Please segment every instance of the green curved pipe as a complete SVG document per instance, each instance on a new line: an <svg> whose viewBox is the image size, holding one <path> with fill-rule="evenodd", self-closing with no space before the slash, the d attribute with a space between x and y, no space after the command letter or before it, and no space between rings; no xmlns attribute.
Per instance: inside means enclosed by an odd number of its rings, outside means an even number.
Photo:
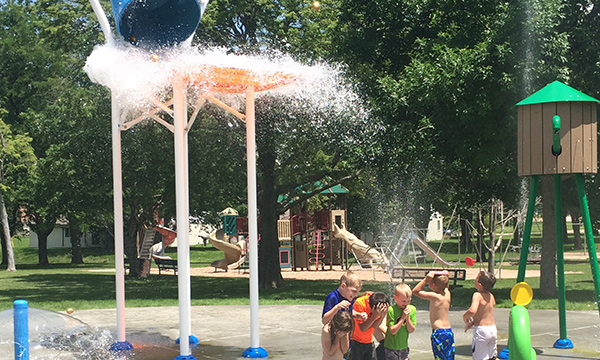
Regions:
<svg viewBox="0 0 600 360"><path fill-rule="evenodd" d="M552 137L553 141L552 149L552 153L554 156L558 156L561 154L562 150L560 139L561 120L559 116L555 115L552 120L552 125L553 133Z"/></svg>
<svg viewBox="0 0 600 360"><path fill-rule="evenodd" d="M514 305L511 309L509 321L509 337L508 341L509 359L512 360L536 360L536 352L531 346L530 324L528 311L524 306L518 305Z"/></svg>

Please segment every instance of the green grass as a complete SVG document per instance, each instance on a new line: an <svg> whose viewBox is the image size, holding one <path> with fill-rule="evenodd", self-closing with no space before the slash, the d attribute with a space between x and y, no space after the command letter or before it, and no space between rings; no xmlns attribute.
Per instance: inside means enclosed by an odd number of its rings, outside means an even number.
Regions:
<svg viewBox="0 0 600 360"><path fill-rule="evenodd" d="M70 249L49 249L50 269L37 268L37 249L30 249L15 240L15 255L18 272L0 271L0 310L10 308L14 300L20 298L28 299L32 307L61 311L70 307L76 309L115 308L114 272L90 272L91 269L109 269L114 267L114 255L99 248L84 248L84 265L70 265ZM244 278L191 277L192 305L248 305L248 280ZM177 306L177 277L170 275L151 275L145 279L126 279L126 307L152 306ZM286 280L287 286L281 289L260 289L260 303L285 305L308 304L321 305L328 293L337 286L337 281L318 281ZM566 261L565 270L576 274L566 273L567 310L596 310L594 288L589 261L577 261ZM211 246L192 246L190 254L192 267L209 266L212 261L222 258L222 253ZM539 278L529 278L525 280L534 288L534 299L528 309L555 309L559 306L556 298L542 296L539 292ZM452 308L465 308L469 306L474 289L472 281L463 281L460 287L453 289ZM515 283L515 279L498 279L494 291L499 307L511 307L510 290ZM440 253L443 258L450 261L458 260L458 246L455 239L444 240ZM375 283L365 282L362 290L392 292L393 286L387 283ZM414 297L413 304L422 309L427 309L428 303ZM460 258L464 261L465 256L475 257L475 252L461 252ZM168 249L167 254L176 259L176 249ZM528 265L527 269L539 269L539 265ZM430 243L437 251L440 243ZM502 269L517 269L517 267L508 265Z"/></svg>

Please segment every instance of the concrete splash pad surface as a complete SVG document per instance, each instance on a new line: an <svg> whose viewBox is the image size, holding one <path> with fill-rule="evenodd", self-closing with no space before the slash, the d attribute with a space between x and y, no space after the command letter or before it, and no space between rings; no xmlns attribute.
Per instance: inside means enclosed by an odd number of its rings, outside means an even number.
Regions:
<svg viewBox="0 0 600 360"><path fill-rule="evenodd" d="M318 305L268 305L260 307L260 345L269 352L269 359L305 360L322 358L320 342L321 324L320 318L322 307ZM200 344L192 353L198 359L238 359L250 343L250 306L193 306L192 311L192 334L199 338ZM538 359L600 359L600 321L597 311L567 311L568 335L575 347L570 350L553 349L553 345L559 336L558 312L554 310L531 310L530 315L532 344L538 354ZM142 344L153 345L149 350L147 359L170 359L178 354L174 341L179 335L179 315L177 306L154 308L127 308L127 339L136 346ZM430 333L428 312L420 309L417 314L417 329L409 338L412 360L432 359L429 337ZM454 328L457 353L457 359L470 359L472 331L465 333L462 318L463 309L454 309L449 316ZM116 310L111 309L76 311L73 316L92 326L115 331ZM508 324L509 309L495 309L500 351L507 346Z"/></svg>

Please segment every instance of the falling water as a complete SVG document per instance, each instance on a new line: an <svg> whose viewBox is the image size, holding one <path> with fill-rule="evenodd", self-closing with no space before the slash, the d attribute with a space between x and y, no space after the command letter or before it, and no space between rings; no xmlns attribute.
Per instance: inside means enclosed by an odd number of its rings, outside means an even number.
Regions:
<svg viewBox="0 0 600 360"><path fill-rule="evenodd" d="M88 58L84 69L92 80L107 87L118 97L120 105L125 108L145 108L153 103L155 99L169 90L175 76L198 76L199 70L207 66L248 70L254 74L267 76L277 73L289 75L296 79L292 83L275 89L257 93L257 99L264 93L284 96L302 103L304 108L325 109L341 114L351 114L354 119L366 119L367 113L354 88L343 79L343 69L339 66L323 63L308 66L298 63L285 54L255 56L228 54L225 49L219 48L202 49L186 46L149 50L122 43L115 45L102 45L97 47ZM240 107L242 102L238 100Z"/></svg>

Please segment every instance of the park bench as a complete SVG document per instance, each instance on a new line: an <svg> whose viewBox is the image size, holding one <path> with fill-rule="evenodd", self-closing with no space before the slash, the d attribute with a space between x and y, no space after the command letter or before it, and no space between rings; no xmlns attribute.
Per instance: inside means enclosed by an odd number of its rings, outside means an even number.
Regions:
<svg viewBox="0 0 600 360"><path fill-rule="evenodd" d="M457 287L457 280L466 280L466 270L462 269L451 269L429 268L417 268L397 267L392 270L392 278L401 278L404 283L406 280L413 281L419 281L426 277L430 271L437 271L444 270L448 271L448 276L452 287Z"/></svg>
<svg viewBox="0 0 600 360"><path fill-rule="evenodd" d="M159 274L160 275L162 270L172 270L174 271L174 275L177 275L177 260L169 259L161 259L155 258L154 261L158 268Z"/></svg>

